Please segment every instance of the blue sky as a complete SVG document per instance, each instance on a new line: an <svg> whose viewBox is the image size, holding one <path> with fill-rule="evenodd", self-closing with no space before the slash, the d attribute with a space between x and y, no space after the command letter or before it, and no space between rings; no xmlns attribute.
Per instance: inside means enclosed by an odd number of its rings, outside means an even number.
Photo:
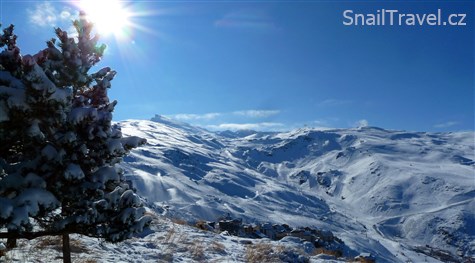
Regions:
<svg viewBox="0 0 475 263"><path fill-rule="evenodd" d="M129 19L135 26L127 29L128 35L120 39L108 34L100 40L109 46L100 67L109 66L118 71L108 96L119 101L113 120L136 119L148 119L158 114L211 129L230 129L245 128L265 130L283 130L305 126L342 128L367 125L385 128L424 131L474 130L474 1L378 1L290 1L134 1L121 3L132 15ZM45 47L45 41L53 37L53 27L70 28L70 20L77 14L77 8L69 1L1 1L0 20L3 25L15 24L22 54L35 53ZM436 14L440 8L444 22L450 14L465 14L464 26L398 26L344 25L343 11L347 10L368 15L383 9L394 10L406 14ZM113 14L104 9L104 16Z"/></svg>

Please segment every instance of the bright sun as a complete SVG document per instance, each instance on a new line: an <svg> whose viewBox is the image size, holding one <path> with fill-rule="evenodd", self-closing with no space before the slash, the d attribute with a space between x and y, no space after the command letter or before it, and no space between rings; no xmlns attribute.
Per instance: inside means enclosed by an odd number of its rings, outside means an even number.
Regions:
<svg viewBox="0 0 475 263"><path fill-rule="evenodd" d="M130 18L132 14L122 3L122 1L116 0L82 0L78 2L81 10L85 11L88 18L91 22L93 22L98 33L103 36L113 35L117 38L121 38L125 37L130 29L131 23Z"/></svg>

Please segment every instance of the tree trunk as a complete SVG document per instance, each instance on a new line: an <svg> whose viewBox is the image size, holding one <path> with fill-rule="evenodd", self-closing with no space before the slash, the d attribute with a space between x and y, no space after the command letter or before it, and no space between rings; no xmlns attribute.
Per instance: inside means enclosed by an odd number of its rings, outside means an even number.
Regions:
<svg viewBox="0 0 475 263"><path fill-rule="evenodd" d="M62 249L63 255L63 263L71 263L71 254L70 245L69 234L67 233L65 233L62 235L63 239Z"/></svg>
<svg viewBox="0 0 475 263"><path fill-rule="evenodd" d="M16 238L10 237L12 238L8 238L7 241L6 246L7 250L10 250L16 247L17 243L17 238Z"/></svg>
<svg viewBox="0 0 475 263"><path fill-rule="evenodd" d="M16 247L17 245L17 237L15 236L11 236L13 237L8 237L6 245L7 250L10 250ZM14 235L16 235L19 233L16 231L10 231L9 229L8 233L10 233Z"/></svg>

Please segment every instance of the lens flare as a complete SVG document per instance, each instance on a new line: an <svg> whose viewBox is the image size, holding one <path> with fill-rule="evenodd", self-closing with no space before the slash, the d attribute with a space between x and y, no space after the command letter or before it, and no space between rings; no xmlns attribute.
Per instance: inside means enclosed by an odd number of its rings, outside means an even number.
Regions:
<svg viewBox="0 0 475 263"><path fill-rule="evenodd" d="M119 39L125 38L130 32L132 25L131 18L134 14L124 6L122 1L114 0L82 0L78 2L78 7L86 13L88 20L94 23L96 31L102 36L106 37L112 35Z"/></svg>

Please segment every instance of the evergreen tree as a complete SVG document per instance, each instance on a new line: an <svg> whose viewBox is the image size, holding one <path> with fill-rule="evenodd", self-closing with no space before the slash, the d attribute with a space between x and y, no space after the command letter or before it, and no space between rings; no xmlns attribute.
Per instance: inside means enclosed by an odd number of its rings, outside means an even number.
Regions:
<svg viewBox="0 0 475 263"><path fill-rule="evenodd" d="M80 18L73 22L77 32L77 37L71 37L58 27L55 31L57 38L47 42L47 48L34 55L20 56L12 26L4 29L0 39L0 89L0 175L0 229L7 229L8 233L0 233L0 237L19 238L33 238L43 235L63 235L63 250L65 263L70 261L68 247L69 233L77 233L116 242L129 238L135 233L141 232L151 219L144 214L145 210L140 199L125 180L122 171L116 166L129 150L145 143L143 139L136 137L123 137L119 127L112 124L112 113L117 102L108 100L107 92L116 73L107 66L93 74L87 73L101 58L105 49L105 45L97 46L98 36L91 36L92 25L81 12Z"/></svg>

